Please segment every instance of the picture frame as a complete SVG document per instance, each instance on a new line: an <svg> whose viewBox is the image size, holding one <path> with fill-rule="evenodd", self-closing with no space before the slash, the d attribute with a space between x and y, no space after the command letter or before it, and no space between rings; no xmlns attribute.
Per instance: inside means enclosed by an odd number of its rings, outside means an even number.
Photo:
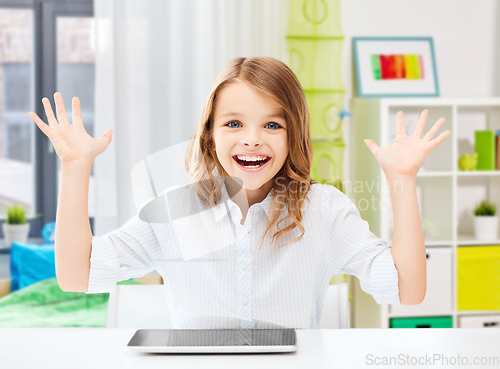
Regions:
<svg viewBox="0 0 500 369"><path fill-rule="evenodd" d="M439 97L439 88L432 37L354 37L352 41L357 83L357 96L362 97Z"/></svg>

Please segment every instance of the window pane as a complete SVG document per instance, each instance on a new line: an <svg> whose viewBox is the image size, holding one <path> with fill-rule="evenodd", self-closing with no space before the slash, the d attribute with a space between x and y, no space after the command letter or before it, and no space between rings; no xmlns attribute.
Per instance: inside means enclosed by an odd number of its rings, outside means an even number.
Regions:
<svg viewBox="0 0 500 369"><path fill-rule="evenodd" d="M34 168L32 156L33 152L33 137L35 125L27 113L35 110L33 103L33 11L28 9L0 9L0 217L5 215L6 206L15 203L21 204L27 208L29 216L33 216L34 208Z"/></svg>
<svg viewBox="0 0 500 369"><path fill-rule="evenodd" d="M71 114L72 110L71 103L73 96L79 97L81 104L83 122L88 134L94 137L94 70L95 62L93 40L93 18L89 17L65 17L59 16L57 20L57 89L63 96L68 117L71 121ZM94 172L92 167L89 186L89 216L93 218L94 212ZM60 162L58 159L58 186L60 181Z"/></svg>

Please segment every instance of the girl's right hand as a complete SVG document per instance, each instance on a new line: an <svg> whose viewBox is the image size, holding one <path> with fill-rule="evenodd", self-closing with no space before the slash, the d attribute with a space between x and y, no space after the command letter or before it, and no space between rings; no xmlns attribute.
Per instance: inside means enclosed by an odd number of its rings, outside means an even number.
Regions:
<svg viewBox="0 0 500 369"><path fill-rule="evenodd" d="M50 125L45 124L34 111L29 113L30 116L40 129L51 141L57 154L62 162L66 163L74 161L85 160L92 162L95 158L105 150L111 141L112 135L112 129L107 130L100 139L96 139L90 136L86 131L84 127L81 115L81 107L79 97L73 97L72 103L73 113L72 111L73 124L69 124L66 114L63 101L61 94L58 92L54 94L56 106L57 120L54 114L50 102L47 98L41 99Z"/></svg>

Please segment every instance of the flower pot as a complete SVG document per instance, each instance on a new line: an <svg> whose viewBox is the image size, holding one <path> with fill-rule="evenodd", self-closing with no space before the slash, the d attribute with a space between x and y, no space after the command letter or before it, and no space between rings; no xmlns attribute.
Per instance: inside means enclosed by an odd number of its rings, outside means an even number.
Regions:
<svg viewBox="0 0 500 369"><path fill-rule="evenodd" d="M9 224L3 223L2 227L5 240L5 247L10 248L13 241L22 243L26 243L27 241L30 228L30 223L20 224Z"/></svg>
<svg viewBox="0 0 500 369"><path fill-rule="evenodd" d="M475 238L479 240L496 240L498 237L498 226L499 222L498 220L498 216L474 216L474 228Z"/></svg>

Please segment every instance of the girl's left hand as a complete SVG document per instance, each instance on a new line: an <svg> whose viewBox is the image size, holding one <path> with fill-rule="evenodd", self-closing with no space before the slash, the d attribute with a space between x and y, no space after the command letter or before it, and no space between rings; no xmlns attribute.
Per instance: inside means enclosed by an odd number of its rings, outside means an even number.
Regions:
<svg viewBox="0 0 500 369"><path fill-rule="evenodd" d="M397 124L395 141L390 147L381 148L372 140L369 139L363 140L373 154L385 173L386 177L415 177L425 158L431 151L447 137L451 134L450 129L442 133L435 139L432 139L446 119L442 118L439 119L423 138L421 138L425 127L425 121L428 113L427 109L422 112L416 128L412 136L406 135L404 126L402 110L396 115Z"/></svg>

